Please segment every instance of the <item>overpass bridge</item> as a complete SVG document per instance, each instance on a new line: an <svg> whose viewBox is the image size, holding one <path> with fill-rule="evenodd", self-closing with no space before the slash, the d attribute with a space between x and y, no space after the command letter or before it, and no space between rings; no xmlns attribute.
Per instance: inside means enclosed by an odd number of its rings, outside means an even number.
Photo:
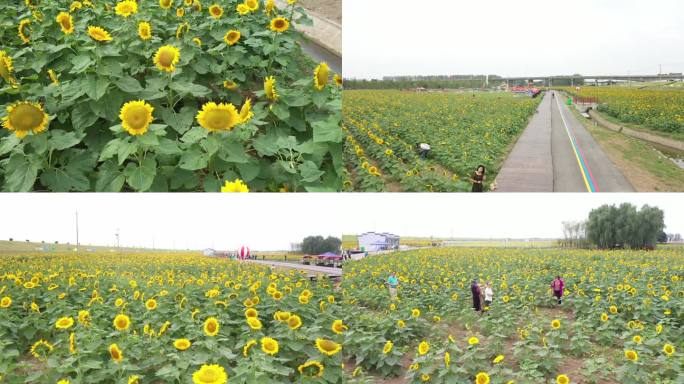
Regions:
<svg viewBox="0 0 684 384"><path fill-rule="evenodd" d="M684 81L684 74L680 73L673 73L669 74L643 75L572 75L550 76L538 76L516 77L503 77L490 80L493 81L506 81L507 83L526 82L544 82L546 85L553 86L554 82L566 84L568 83L572 84L608 82L626 81L633 82L664 81Z"/></svg>

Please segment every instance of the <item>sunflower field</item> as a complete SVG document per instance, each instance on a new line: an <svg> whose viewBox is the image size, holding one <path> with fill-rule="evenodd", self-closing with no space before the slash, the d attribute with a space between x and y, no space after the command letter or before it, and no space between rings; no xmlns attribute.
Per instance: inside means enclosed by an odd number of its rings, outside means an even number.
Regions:
<svg viewBox="0 0 684 384"><path fill-rule="evenodd" d="M248 383L446 383L506 384L517 383L682 383L684 376L683 331L684 249L678 248L653 251L597 251L544 249L442 248L410 251L371 257L346 264L341 284L323 278L313 282L302 271L269 269L255 264L181 253L149 253L29 254L2 257L0 267L0 383L188 383L201 384ZM491 281L495 297L482 316L472 310L470 280ZM559 306L551 295L550 282L558 273L565 279L564 302ZM396 271L400 282L397 299L391 301L384 283L391 271Z"/></svg>
<svg viewBox="0 0 684 384"><path fill-rule="evenodd" d="M345 191L440 191L453 192L470 190L469 178L479 165L484 165L487 170L486 190L494 179L508 152L509 147L527 125L528 120L536 109L540 100L515 96L507 93L420 93L397 91L354 90L344 92L343 131L347 135L343 155L346 166L343 187ZM421 160L416 149L416 143L427 143L432 147L428 160Z"/></svg>
<svg viewBox="0 0 684 384"><path fill-rule="evenodd" d="M312 23L304 10L293 0L284 8L278 8L272 0L82 0L26 0L3 3L0 18L0 182L3 191L332 191L341 189L342 158L341 103L341 79L324 63L315 63L304 54L299 44L304 36L293 28L291 23Z"/></svg>
<svg viewBox="0 0 684 384"><path fill-rule="evenodd" d="M642 89L635 87L582 87L579 92L572 88L564 88L563 90L575 96L598 98L598 110L623 122L640 125L659 131L680 134L684 134L684 92L680 90L668 89Z"/></svg>

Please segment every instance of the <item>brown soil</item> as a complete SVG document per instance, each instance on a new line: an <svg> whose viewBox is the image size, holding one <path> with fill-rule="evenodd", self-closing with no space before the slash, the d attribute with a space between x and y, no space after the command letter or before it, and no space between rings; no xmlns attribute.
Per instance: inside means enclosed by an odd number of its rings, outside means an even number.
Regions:
<svg viewBox="0 0 684 384"><path fill-rule="evenodd" d="M324 17L339 24L342 24L342 0L300 0L301 5L305 8L311 11L315 12Z"/></svg>

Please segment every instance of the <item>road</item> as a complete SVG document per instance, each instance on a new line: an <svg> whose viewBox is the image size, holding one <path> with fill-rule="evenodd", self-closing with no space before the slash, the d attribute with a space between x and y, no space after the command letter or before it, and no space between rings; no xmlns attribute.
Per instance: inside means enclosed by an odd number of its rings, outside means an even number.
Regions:
<svg viewBox="0 0 684 384"><path fill-rule="evenodd" d="M324 274L330 277L337 277L341 276L343 272L341 268L336 268L326 267L311 265L307 265L296 263L292 263L276 261L260 260L253 260L243 260L252 263L265 265L274 268L285 268L305 271L309 273L309 276L313 276L317 275Z"/></svg>
<svg viewBox="0 0 684 384"><path fill-rule="evenodd" d="M616 167L582 124L575 116L558 93L552 92L545 95L535 115L506 160L497 178L497 191L502 192L633 192L634 188Z"/></svg>

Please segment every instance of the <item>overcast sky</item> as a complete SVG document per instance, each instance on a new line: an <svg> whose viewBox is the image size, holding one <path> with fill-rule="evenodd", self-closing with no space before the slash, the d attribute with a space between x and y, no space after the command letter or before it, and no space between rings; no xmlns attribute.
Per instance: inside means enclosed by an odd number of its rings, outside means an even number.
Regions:
<svg viewBox="0 0 684 384"><path fill-rule="evenodd" d="M664 73L684 72L684 1L678 0L516 0L434 0L426 1L404 0L344 0L343 54L345 78L379 78L385 75L477 74L496 74L504 76L551 75L580 73L587 75L618 74L657 74L660 63Z"/></svg>
<svg viewBox="0 0 684 384"><path fill-rule="evenodd" d="M585 219L590 210L605 203L631 202L639 207L644 204L655 205L664 210L668 233L684 233L684 208L680 194L390 194L83 194L0 194L0 240L8 238L68 242L75 243L75 210L79 211L80 239L81 244L107 245L115 243L115 231L120 227L121 245L151 247L153 238L157 248L182 248L201 249L209 247L226 250L236 249L241 245L247 245L256 250L288 250L291 243L300 241L305 236L314 234L338 236L373 231L391 232L399 235L474 238L556 238L561 236L561 221Z"/></svg>

